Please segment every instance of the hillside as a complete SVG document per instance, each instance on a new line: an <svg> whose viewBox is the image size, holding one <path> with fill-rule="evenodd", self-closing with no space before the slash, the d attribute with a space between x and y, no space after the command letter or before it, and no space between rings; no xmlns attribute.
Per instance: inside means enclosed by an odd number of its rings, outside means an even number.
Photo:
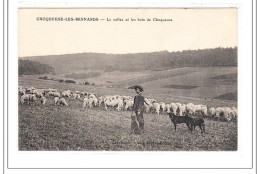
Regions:
<svg viewBox="0 0 260 174"><path fill-rule="evenodd" d="M42 74L53 74L55 73L54 68L48 65L40 63L41 62L26 60L19 60L18 65L19 63L19 75L25 75Z"/></svg>
<svg viewBox="0 0 260 174"><path fill-rule="evenodd" d="M74 72L80 70L102 70L107 72L112 71L129 71L158 70L165 70L174 68L185 67L204 67L227 66L237 66L237 47L233 48L220 48L197 50L188 50L180 52L171 52L165 51L146 53L124 54L115 54L93 53L80 53L74 54L54 55L42 56L24 57L20 57L20 59L27 60L34 60L46 64L53 66L57 74L65 74Z"/></svg>

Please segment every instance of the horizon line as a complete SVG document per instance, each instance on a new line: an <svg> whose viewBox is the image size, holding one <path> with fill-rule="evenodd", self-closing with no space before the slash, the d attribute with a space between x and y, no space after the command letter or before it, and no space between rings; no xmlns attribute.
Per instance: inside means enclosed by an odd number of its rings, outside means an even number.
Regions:
<svg viewBox="0 0 260 174"><path fill-rule="evenodd" d="M38 57L55 56L67 55L78 54L90 53L99 54L105 54L118 55L135 54L143 54L150 53L163 52L167 52L172 53L176 52L193 51L204 50L209 49L224 48L222 49L233 48L231 49L237 48L237 46L229 47L223 47L219 46L219 47L210 48L196 49L187 49L179 51L173 51L163 50L159 51L143 52L127 53L111 53L95 52L80 52L72 53L56 54L42 55L26 56L18 56L18 58L34 57Z"/></svg>

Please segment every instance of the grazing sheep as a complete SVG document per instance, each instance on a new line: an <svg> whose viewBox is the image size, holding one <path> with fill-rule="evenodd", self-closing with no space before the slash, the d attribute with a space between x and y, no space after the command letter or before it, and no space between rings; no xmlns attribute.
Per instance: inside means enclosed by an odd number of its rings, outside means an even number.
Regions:
<svg viewBox="0 0 260 174"><path fill-rule="evenodd" d="M51 96L57 97L61 97L60 93L58 92L54 92L50 91L48 95Z"/></svg>
<svg viewBox="0 0 260 174"><path fill-rule="evenodd" d="M21 96L26 94L26 90L24 89L19 89L18 92L20 96L21 94Z"/></svg>
<svg viewBox="0 0 260 174"><path fill-rule="evenodd" d="M131 100L125 100L124 102L125 106L124 109L126 110L130 110L133 106L134 102L131 98Z"/></svg>
<svg viewBox="0 0 260 174"><path fill-rule="evenodd" d="M232 120L234 116L233 117L233 112L231 108L227 107L223 107L225 108L224 115L225 118L224 119L228 121L231 121Z"/></svg>
<svg viewBox="0 0 260 174"><path fill-rule="evenodd" d="M178 110L179 108L179 115L182 116L184 115L186 110L186 106L183 104L184 105L179 105Z"/></svg>
<svg viewBox="0 0 260 174"><path fill-rule="evenodd" d="M232 107L233 120L237 120L238 114L238 110L234 107Z"/></svg>
<svg viewBox="0 0 260 174"><path fill-rule="evenodd" d="M209 110L209 114L212 118L213 117L216 115L216 109L213 107L212 106Z"/></svg>
<svg viewBox="0 0 260 174"><path fill-rule="evenodd" d="M36 100L37 99L35 95L36 94L26 94L22 96L21 97L20 101L22 105L26 102L28 102L28 104L32 103L33 104Z"/></svg>
<svg viewBox="0 0 260 174"><path fill-rule="evenodd" d="M59 101L59 105L68 106L68 104L64 98L60 98Z"/></svg>
<svg viewBox="0 0 260 174"><path fill-rule="evenodd" d="M166 104L166 112L169 113L171 112L171 105L170 104Z"/></svg>
<svg viewBox="0 0 260 174"><path fill-rule="evenodd" d="M200 112L201 112L203 117L208 116L207 110L207 106L205 105L201 105L201 109Z"/></svg>
<svg viewBox="0 0 260 174"><path fill-rule="evenodd" d="M73 100L80 99L80 95L75 93L73 96L74 96L73 99Z"/></svg>
<svg viewBox="0 0 260 174"><path fill-rule="evenodd" d="M177 112L178 106L174 103L169 104L171 105L171 108L174 115L177 115Z"/></svg>
<svg viewBox="0 0 260 174"><path fill-rule="evenodd" d="M88 98L87 97L83 99L83 103L82 107L85 108L87 107L88 103Z"/></svg>
<svg viewBox="0 0 260 174"><path fill-rule="evenodd" d="M164 102L160 102L159 105L160 103L160 109L162 112L166 112L166 108L167 110L166 105Z"/></svg>
<svg viewBox="0 0 260 174"><path fill-rule="evenodd" d="M220 107L216 108L216 114L214 118L220 119L222 120L231 121L233 117L232 114L232 110L230 108L226 107Z"/></svg>
<svg viewBox="0 0 260 174"><path fill-rule="evenodd" d="M40 101L42 105L45 105L46 101L46 99L43 95L40 99Z"/></svg>
<svg viewBox="0 0 260 174"><path fill-rule="evenodd" d="M98 100L95 96L93 99L94 103L94 106L97 107L98 105Z"/></svg>
<svg viewBox="0 0 260 174"><path fill-rule="evenodd" d="M145 98L144 101L145 101L144 105L145 107L146 113L150 113L151 109L153 109L153 103L157 102L153 99L149 99Z"/></svg>
<svg viewBox="0 0 260 174"><path fill-rule="evenodd" d="M98 106L101 107L104 103L104 98L105 97L101 96L99 97L98 98Z"/></svg>
<svg viewBox="0 0 260 174"><path fill-rule="evenodd" d="M90 98L96 98L96 94L95 93L91 93L87 96Z"/></svg>
<svg viewBox="0 0 260 174"><path fill-rule="evenodd" d="M112 107L113 108L117 106L118 106L119 101L116 99L113 100L111 99L108 100L108 99L104 101L105 108L107 111L108 107Z"/></svg>
<svg viewBox="0 0 260 174"><path fill-rule="evenodd" d="M62 94L63 97L70 97L71 95L71 94L70 90L66 90L68 91L63 91Z"/></svg>
<svg viewBox="0 0 260 174"><path fill-rule="evenodd" d="M35 94L37 98L41 98L43 95L43 93L37 90L33 93Z"/></svg>
<svg viewBox="0 0 260 174"><path fill-rule="evenodd" d="M27 88L26 87L26 92L30 94L33 94L33 91L37 88L31 87Z"/></svg>
<svg viewBox="0 0 260 174"><path fill-rule="evenodd" d="M196 111L195 109L195 105L192 103L188 103L186 106L186 112L191 115L194 115Z"/></svg>
<svg viewBox="0 0 260 174"><path fill-rule="evenodd" d="M59 97L55 97L54 100L54 104L56 104L54 105L59 104Z"/></svg>
<svg viewBox="0 0 260 174"><path fill-rule="evenodd" d="M117 110L120 111L122 110L124 106L123 99L119 98L117 100L118 104L117 105Z"/></svg>
<svg viewBox="0 0 260 174"><path fill-rule="evenodd" d="M107 110L109 105L110 105L111 101L110 99L105 99L104 102L105 109Z"/></svg>
<svg viewBox="0 0 260 174"><path fill-rule="evenodd" d="M160 104L158 103L153 103L153 108L154 106L155 111L159 117L160 111Z"/></svg>
<svg viewBox="0 0 260 174"><path fill-rule="evenodd" d="M88 101L87 106L91 108L94 106L94 98L88 98Z"/></svg>
<svg viewBox="0 0 260 174"><path fill-rule="evenodd" d="M26 95L22 95L20 99L20 101L22 105L27 101L29 102L29 97L30 99L29 94L24 94Z"/></svg>

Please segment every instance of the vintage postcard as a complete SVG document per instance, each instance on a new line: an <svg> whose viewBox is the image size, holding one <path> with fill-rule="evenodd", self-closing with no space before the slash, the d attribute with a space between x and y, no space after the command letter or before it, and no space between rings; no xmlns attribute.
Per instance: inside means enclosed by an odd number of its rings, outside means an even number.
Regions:
<svg viewBox="0 0 260 174"><path fill-rule="evenodd" d="M18 135L19 151L238 151L238 145L238 72L238 8L106 8L18 8L18 68L19 72L18 95L18 110L19 126Z"/></svg>

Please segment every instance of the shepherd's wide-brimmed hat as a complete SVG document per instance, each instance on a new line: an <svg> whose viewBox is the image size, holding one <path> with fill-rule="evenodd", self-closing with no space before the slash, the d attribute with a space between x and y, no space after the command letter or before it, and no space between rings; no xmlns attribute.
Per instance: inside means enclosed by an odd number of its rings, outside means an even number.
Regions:
<svg viewBox="0 0 260 174"><path fill-rule="evenodd" d="M142 86L138 85L134 85L134 86L129 87L129 89L135 89L135 91L138 87L141 92L143 92L144 91Z"/></svg>

